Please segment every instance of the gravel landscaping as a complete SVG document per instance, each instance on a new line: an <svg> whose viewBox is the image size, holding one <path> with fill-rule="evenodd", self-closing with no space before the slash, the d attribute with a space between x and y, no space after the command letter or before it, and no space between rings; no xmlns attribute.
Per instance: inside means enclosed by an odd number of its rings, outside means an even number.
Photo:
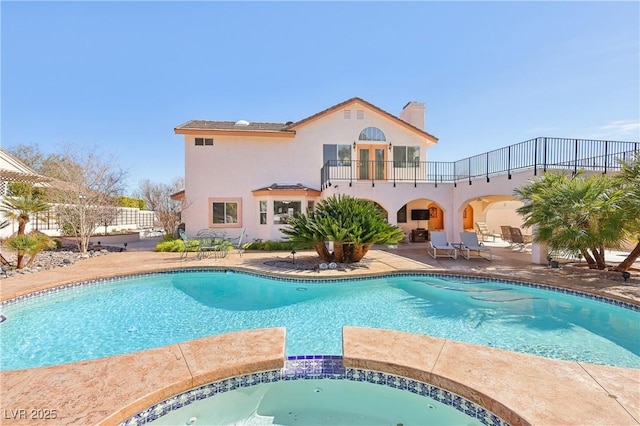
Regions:
<svg viewBox="0 0 640 426"><path fill-rule="evenodd" d="M85 254L79 253L75 247L64 247L58 250L48 251L43 251L37 254L36 258L32 266L28 268L17 269L13 266L11 268L2 264L2 272L0 275L0 279L7 278L16 275L23 275L51 269L69 266L83 259L93 257L106 255L112 252L118 252L123 250L118 247L98 246L91 246L91 249ZM17 256L13 253L3 249L2 255L13 265L16 264ZM29 260L30 256L26 254L25 259L25 263Z"/></svg>

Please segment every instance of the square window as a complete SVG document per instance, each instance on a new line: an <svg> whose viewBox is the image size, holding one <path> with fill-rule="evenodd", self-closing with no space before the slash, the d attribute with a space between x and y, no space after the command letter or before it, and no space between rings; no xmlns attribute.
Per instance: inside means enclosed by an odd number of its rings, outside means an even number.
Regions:
<svg viewBox="0 0 640 426"><path fill-rule="evenodd" d="M204 139L204 145L213 146L213 139L211 138L208 138Z"/></svg>
<svg viewBox="0 0 640 426"><path fill-rule="evenodd" d="M210 213L210 227L223 227L227 226L236 227L240 226L241 199L209 199Z"/></svg>
<svg viewBox="0 0 640 426"><path fill-rule="evenodd" d="M204 139L202 138L195 138L195 145L198 146L203 146L204 144Z"/></svg>
<svg viewBox="0 0 640 426"><path fill-rule="evenodd" d="M290 218L294 217L295 214L301 212L301 201L274 201L274 224L286 224Z"/></svg>

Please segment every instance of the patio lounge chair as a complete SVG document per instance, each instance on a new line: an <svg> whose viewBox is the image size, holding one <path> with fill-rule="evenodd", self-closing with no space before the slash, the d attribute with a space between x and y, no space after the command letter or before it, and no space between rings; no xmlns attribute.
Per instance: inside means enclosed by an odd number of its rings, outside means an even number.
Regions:
<svg viewBox="0 0 640 426"><path fill-rule="evenodd" d="M498 234L491 232L485 222L476 222L476 227L480 236L482 241L488 241L489 237L494 242L496 237L500 238L500 234Z"/></svg>
<svg viewBox="0 0 640 426"><path fill-rule="evenodd" d="M446 232L442 231L432 231L428 249L427 250L428 252L435 260L438 256L443 257L449 257L453 259L457 259L457 250L447 241Z"/></svg>
<svg viewBox="0 0 640 426"><path fill-rule="evenodd" d="M468 260L471 258L471 252L477 253L477 257L482 258L488 260L492 260L492 254L490 248L483 245L478 240L477 234L474 232L461 232L460 235L461 242L461 246L460 250L464 258ZM487 258L481 255L483 253L487 253L489 257Z"/></svg>
<svg viewBox="0 0 640 426"><path fill-rule="evenodd" d="M503 225L504 226L501 226L502 237L501 237L503 241L507 242L511 248L513 244L511 240L511 228L512 227Z"/></svg>
<svg viewBox="0 0 640 426"><path fill-rule="evenodd" d="M516 248L520 251L524 250L531 242L531 238L527 235L523 235L520 229L515 227L510 227L511 242L511 246Z"/></svg>

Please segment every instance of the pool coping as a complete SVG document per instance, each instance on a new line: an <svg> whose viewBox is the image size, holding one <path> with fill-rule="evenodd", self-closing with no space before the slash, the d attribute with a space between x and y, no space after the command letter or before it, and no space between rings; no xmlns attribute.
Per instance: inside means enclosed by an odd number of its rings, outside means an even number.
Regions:
<svg viewBox="0 0 640 426"><path fill-rule="evenodd" d="M579 425L636 425L640 423L640 370L555 360L427 336L389 330L344 326L343 331L343 367L382 372L430 384L458 395L492 412L512 425L574 424ZM82 424L117 425L145 409L176 395L205 384L234 377L282 368L285 362L286 329L280 327L244 331L208 337L130 354L54 366L2 372L3 396L0 407L5 425L42 424L42 420L11 418L24 409L27 415L55 410L56 418L48 420L45 424L57 425ZM247 350L247 342L251 342L251 350Z"/></svg>

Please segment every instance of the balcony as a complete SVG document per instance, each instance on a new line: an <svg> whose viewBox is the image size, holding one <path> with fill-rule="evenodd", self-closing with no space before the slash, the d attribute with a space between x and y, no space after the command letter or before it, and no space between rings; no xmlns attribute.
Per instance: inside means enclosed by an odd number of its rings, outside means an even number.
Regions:
<svg viewBox="0 0 640 426"><path fill-rule="evenodd" d="M370 183L374 187L376 182L399 183L413 183L414 185L430 183L436 186L440 183L471 182L476 179L486 179L488 183L492 176L507 175L510 180L512 173L532 169L534 175L550 170L566 170L576 174L578 170L584 170L604 173L620 170L619 160L626 160L640 149L640 142L633 142L540 137L453 162L443 162L421 161L414 162L341 160L329 161L321 168L321 188L324 189L336 182L348 182L350 186L356 183Z"/></svg>

